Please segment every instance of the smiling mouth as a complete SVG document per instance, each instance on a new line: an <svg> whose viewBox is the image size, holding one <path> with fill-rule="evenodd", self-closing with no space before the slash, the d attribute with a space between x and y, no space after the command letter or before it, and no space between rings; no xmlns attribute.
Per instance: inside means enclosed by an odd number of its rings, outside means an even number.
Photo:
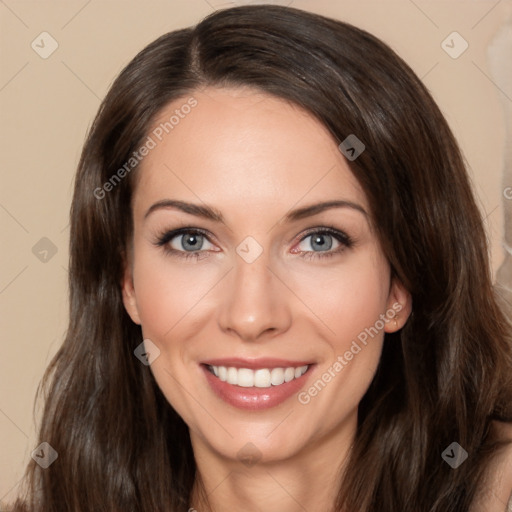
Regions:
<svg viewBox="0 0 512 512"><path fill-rule="evenodd" d="M207 369L220 380L229 384L241 387L250 388L268 388L274 386L279 386L283 384L299 378L306 373L310 365L295 367L262 368L258 369L240 368L222 366L206 365Z"/></svg>

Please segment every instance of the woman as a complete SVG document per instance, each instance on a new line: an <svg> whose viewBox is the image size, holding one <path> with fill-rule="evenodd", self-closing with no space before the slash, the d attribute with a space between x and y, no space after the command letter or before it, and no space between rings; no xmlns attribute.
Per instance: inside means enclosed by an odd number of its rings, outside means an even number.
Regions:
<svg viewBox="0 0 512 512"><path fill-rule="evenodd" d="M251 6L216 12L195 27L166 34L148 46L128 64L110 89L87 138L77 174L71 214L70 321L66 339L45 377L48 392L40 436L59 456L46 470L34 463L28 467L26 509L20 500L15 510L50 511L306 510L451 512L503 510L512 489L509 473L512 412L511 327L493 294L484 230L457 144L432 97L407 65L385 44L354 26L291 8Z"/></svg>

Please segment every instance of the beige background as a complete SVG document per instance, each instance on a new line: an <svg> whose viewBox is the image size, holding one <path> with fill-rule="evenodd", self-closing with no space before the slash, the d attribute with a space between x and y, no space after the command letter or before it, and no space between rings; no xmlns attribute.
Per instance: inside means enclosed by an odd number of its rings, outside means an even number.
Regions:
<svg viewBox="0 0 512 512"><path fill-rule="evenodd" d="M14 497L19 479L35 445L33 402L37 386L45 368L62 341L67 321L68 216L73 176L86 132L106 91L116 75L140 49L163 33L195 23L215 9L236 4L222 0L110 1L92 0L57 2L0 0L0 36L1 68L0 72L1 152L0 222L2 231L2 254L0 278L0 303L2 322L0 366L0 499L7 503ZM502 158L504 142L503 86L490 80L486 59L486 46L512 8L511 0L421 1L319 1L295 0L277 2L335 17L366 29L388 42L411 66L430 89L455 133L466 157L492 246L492 261L494 273L502 262L503 207ZM451 58L441 47L442 41L453 31L459 32L470 46L458 59ZM45 30L60 45L52 55L43 60L30 45ZM43 261L31 250L43 236L51 240L58 251Z"/></svg>

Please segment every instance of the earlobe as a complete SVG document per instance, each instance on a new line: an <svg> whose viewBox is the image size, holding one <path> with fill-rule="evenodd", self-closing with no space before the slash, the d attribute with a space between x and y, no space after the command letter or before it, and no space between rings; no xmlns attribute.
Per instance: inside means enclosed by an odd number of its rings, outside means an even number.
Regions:
<svg viewBox="0 0 512 512"><path fill-rule="evenodd" d="M131 270L128 264L121 284L122 290L122 294L124 307L134 323L140 325L141 323L138 311L136 297Z"/></svg>
<svg viewBox="0 0 512 512"><path fill-rule="evenodd" d="M384 331L390 333L398 331L405 325L412 311L412 298L410 294L404 286L398 279L394 278L392 284L388 298L387 312L389 312L388 321L385 326Z"/></svg>

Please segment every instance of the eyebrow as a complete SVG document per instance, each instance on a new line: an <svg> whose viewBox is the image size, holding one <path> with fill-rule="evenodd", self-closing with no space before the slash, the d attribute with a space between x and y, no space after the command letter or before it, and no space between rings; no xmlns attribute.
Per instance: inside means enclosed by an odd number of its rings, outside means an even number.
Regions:
<svg viewBox="0 0 512 512"><path fill-rule="evenodd" d="M154 203L147 211L144 216L144 220L152 213L157 210L164 209L176 209L186 213L216 222L224 223L224 219L222 214L218 209L205 205L201 205L178 200L166 199ZM291 222L303 219L320 213L326 210L334 208L350 208L360 212L367 218L368 214L364 208L358 204L347 200L331 200L310 205L290 211L284 217L284 222Z"/></svg>

